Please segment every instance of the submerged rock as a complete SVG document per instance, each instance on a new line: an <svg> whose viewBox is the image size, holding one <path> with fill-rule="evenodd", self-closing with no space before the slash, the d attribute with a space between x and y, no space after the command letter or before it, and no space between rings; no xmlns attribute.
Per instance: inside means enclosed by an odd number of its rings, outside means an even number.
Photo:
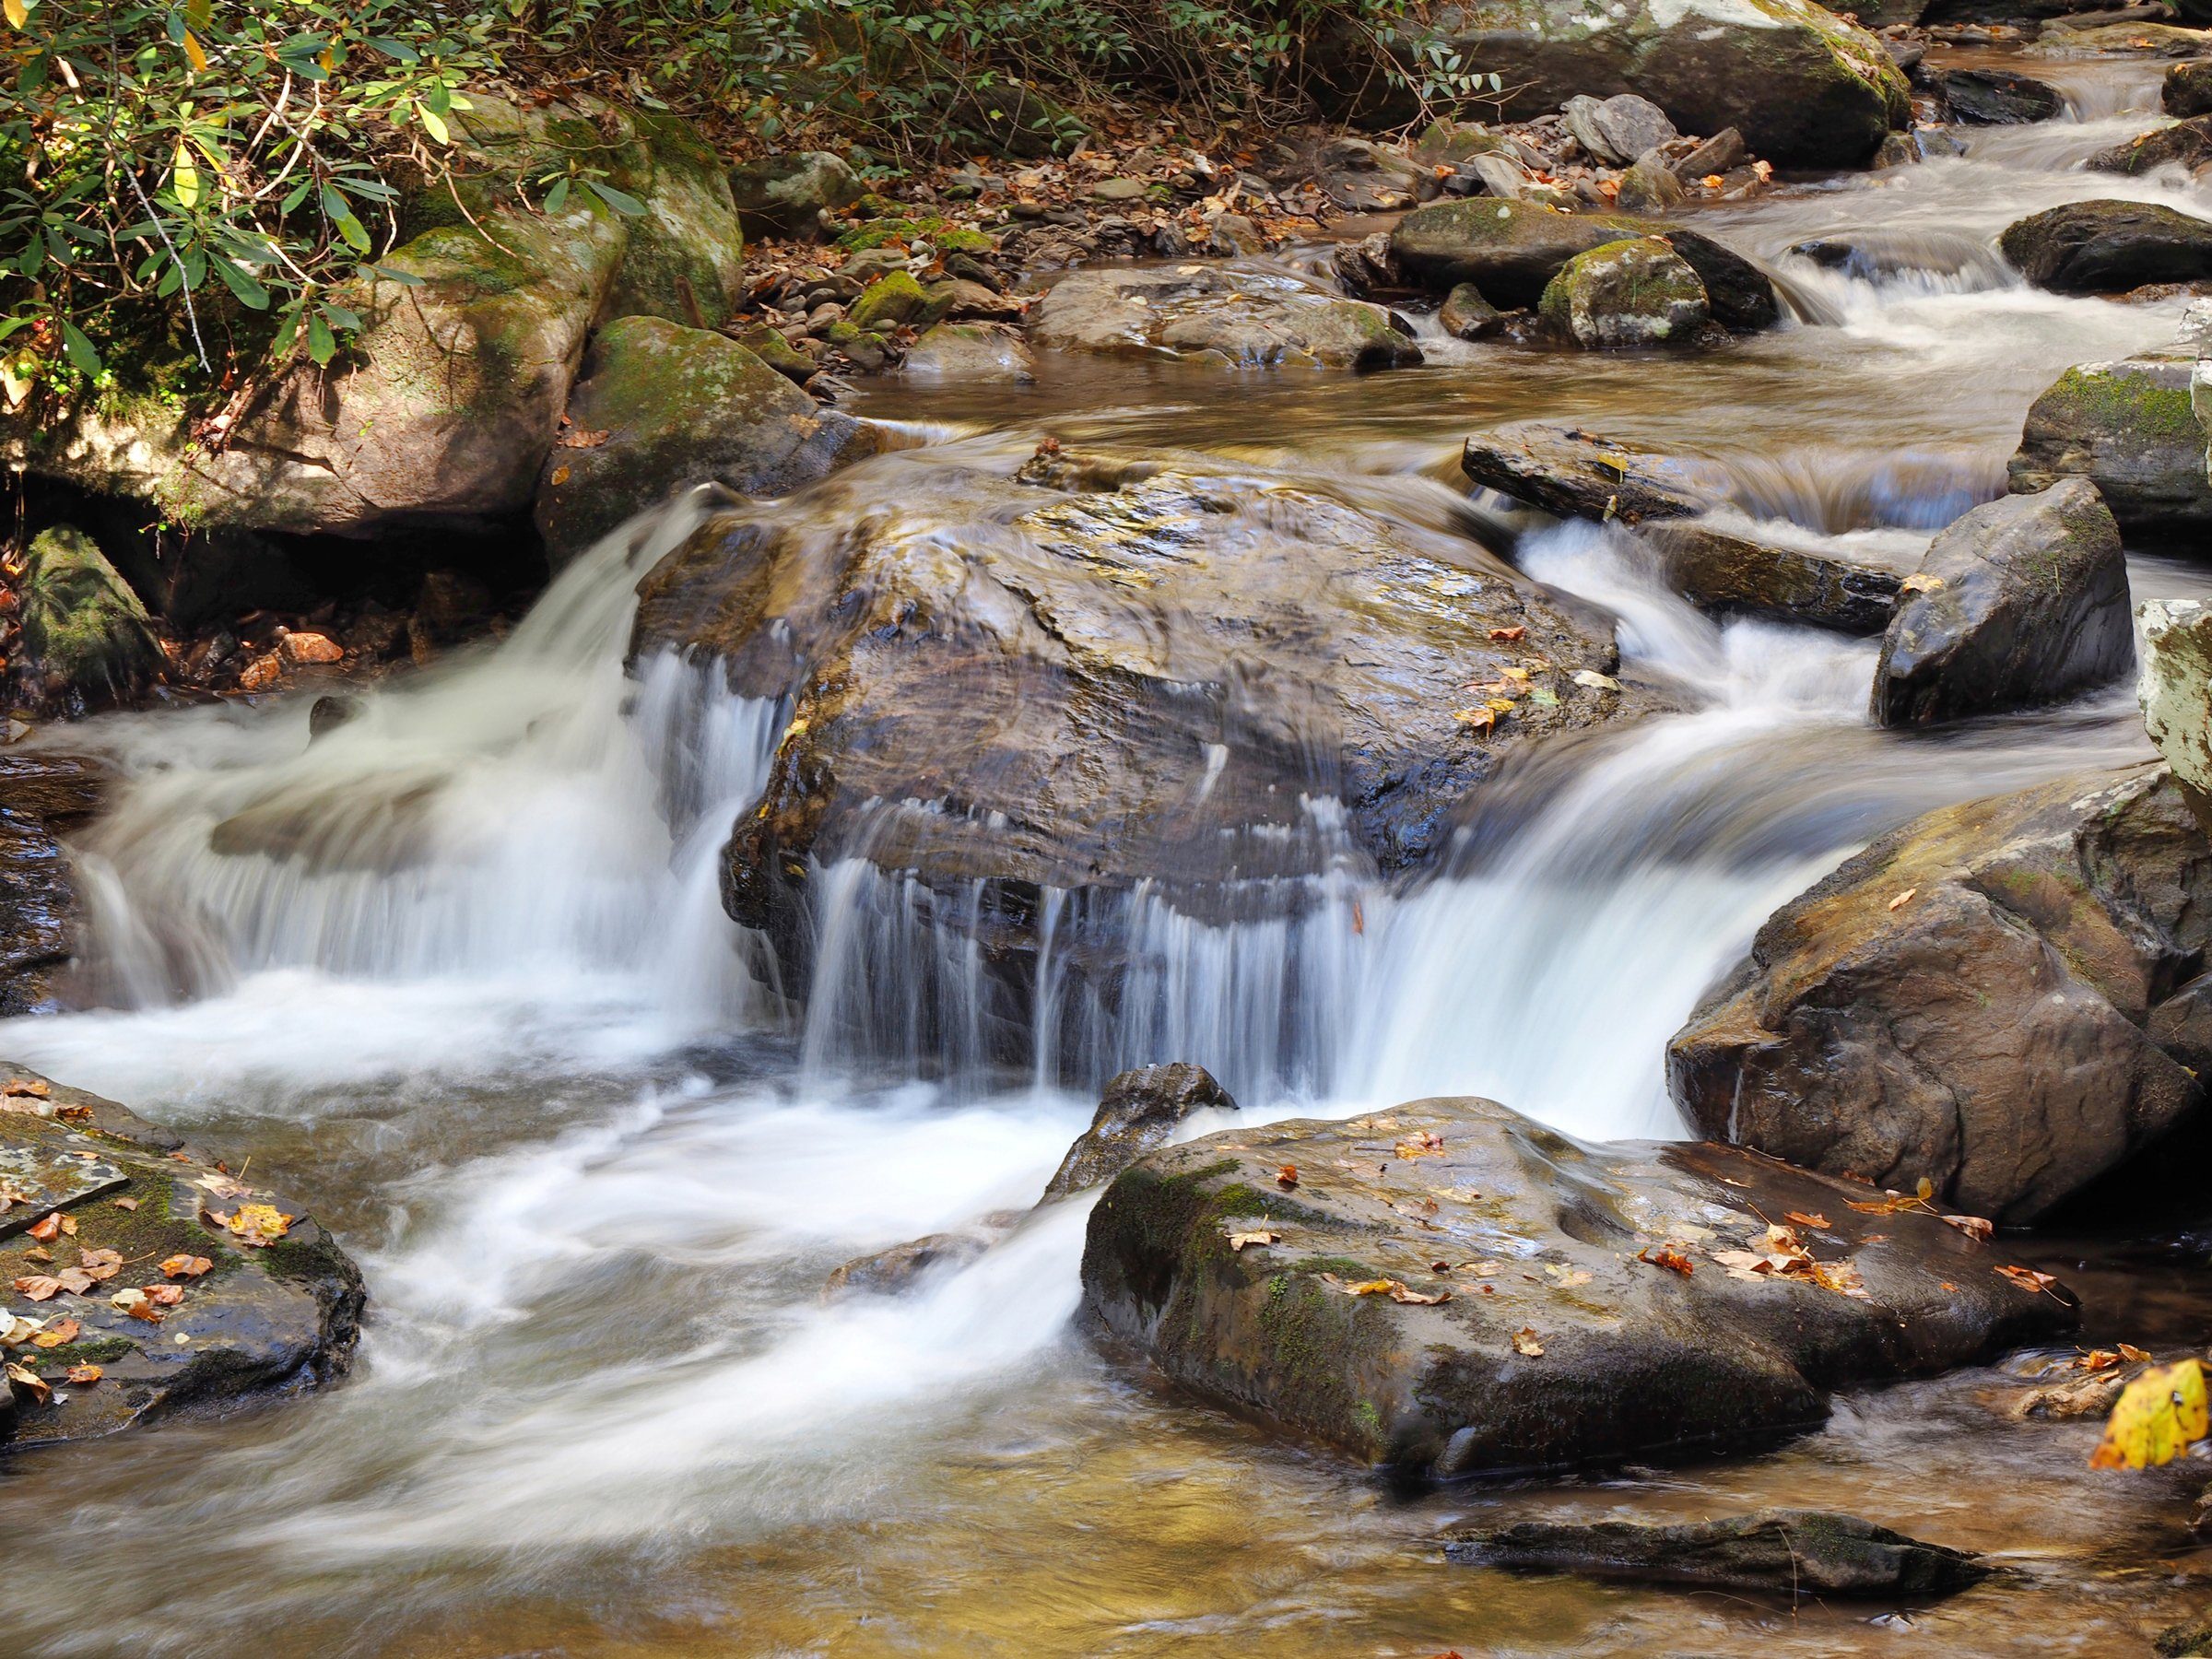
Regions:
<svg viewBox="0 0 2212 1659"><path fill-rule="evenodd" d="M938 1269L959 1267L976 1260L989 1249L993 1240L980 1233L935 1233L843 1263L830 1274L824 1284L824 1296L833 1298L853 1294L893 1294L910 1288L921 1277Z"/></svg>
<svg viewBox="0 0 2212 1659"><path fill-rule="evenodd" d="M2065 204L2013 222L2002 232L1998 244L2005 256L2031 285L2062 293L2116 293L2152 284L2195 281L2212 277L2212 222L2156 204L2098 199Z"/></svg>
<svg viewBox="0 0 2212 1659"><path fill-rule="evenodd" d="M1207 1110L1235 1111L1238 1104L1205 1068L1184 1063L1168 1063L1120 1073L1107 1084L1090 1128L1075 1142L1045 1190L1045 1198L1063 1196L1103 1184L1143 1154L1167 1143L1175 1127L1195 1112Z"/></svg>
<svg viewBox="0 0 2212 1659"><path fill-rule="evenodd" d="M1206 267L1195 270L1118 270L1074 273L1056 283L1031 310L1029 337L1037 347L1144 358L1182 359L1244 368L1321 365L1365 371L1413 365L1423 359L1407 326L1382 307L1319 292L1278 278Z"/></svg>
<svg viewBox="0 0 2212 1659"><path fill-rule="evenodd" d="M111 1101L2 1065L7 1081L0 1100L0 1174L18 1198L0 1219L0 1316L12 1386L12 1420L0 1398L0 1437L16 1449L96 1437L187 1408L215 1408L256 1396L319 1388L344 1374L353 1355L364 1298L359 1272L324 1230L289 1199L226 1175L181 1140ZM37 1256L32 1229L58 1211L76 1224ZM275 1241L249 1246L245 1233Z"/></svg>
<svg viewBox="0 0 2212 1659"><path fill-rule="evenodd" d="M2025 418L2020 446L2007 463L2008 487L2017 493L2040 492L2065 477L2086 477L2094 484L2118 524L2130 530L2183 532L2212 524L2212 485L2207 485L2206 432L2192 407L2190 361L2148 358L2078 365L2069 370L2037 399Z"/></svg>
<svg viewBox="0 0 2212 1659"><path fill-rule="evenodd" d="M1034 380L1034 359L1019 331L1006 324L991 323L939 323L929 330L909 349L901 364L902 371L911 378L967 382L994 382L1027 383Z"/></svg>
<svg viewBox="0 0 2212 1659"><path fill-rule="evenodd" d="M1651 521L1638 531L1639 537L1658 554L1662 578L1700 609L1719 616L1752 615L1863 635L1880 632L1888 623L1901 579L1896 572L1823 552L1765 542L1717 529L1695 520Z"/></svg>
<svg viewBox="0 0 2212 1659"><path fill-rule="evenodd" d="M825 409L744 347L718 333L688 328L653 318L628 318L608 325L595 336L568 408L568 428L547 461L534 515L556 569L641 510L656 505L688 485L712 480L747 496L785 493L879 447L876 430L842 413Z"/></svg>
<svg viewBox="0 0 2212 1659"><path fill-rule="evenodd" d="M128 701L159 677L166 662L144 606L88 535L72 525L60 524L40 532L29 544L19 585L20 659L15 666L19 683L34 702L61 702L78 709Z"/></svg>
<svg viewBox="0 0 2212 1659"><path fill-rule="evenodd" d="M2086 774L1930 813L1887 835L1769 918L1745 960L1704 999L1669 1045L1669 1087L1699 1128L1806 1167L1911 1191L1924 1178L1943 1206L2011 1224L2027 1223L2149 1146L2195 1108L2206 1053L2197 1019L2212 935L2212 850L2165 767Z"/></svg>
<svg viewBox="0 0 2212 1659"><path fill-rule="evenodd" d="M1408 1472L1440 1476L1535 1469L1756 1446L1821 1422L1830 1390L1965 1364L2069 1325L2068 1305L1995 1274L2000 1258L1930 1215L1853 1213L1857 1189L1741 1150L1702 1143L1580 1145L1491 1101L1428 1100L1347 1122L1302 1121L1220 1133L1148 1154L1118 1177L1091 1213L1082 1270L1086 1310L1110 1337L1138 1348L1174 1381L1284 1432ZM1793 1211L1822 1218L1790 1247L1807 1258L1788 1274L1731 1273L1725 1253L1782 1248L1768 1228Z"/></svg>
<svg viewBox="0 0 2212 1659"><path fill-rule="evenodd" d="M1681 1525L1618 1521L1579 1524L1530 1521L1501 1529L1449 1534L1445 1553L1455 1561L1512 1568L1563 1571L1630 1579L1789 1595L1794 1600L1823 1595L1870 1598L1922 1597L1952 1594L1979 1583L1992 1570L1982 1559L1966 1551L1928 1544L1853 1516L1825 1512L1787 1510Z"/></svg>
<svg viewBox="0 0 2212 1659"><path fill-rule="evenodd" d="M100 803L104 782L101 771L89 760L39 751L0 751L0 1018L53 1010L57 980L73 956L80 903L74 870L59 837L88 819Z"/></svg>
<svg viewBox="0 0 2212 1659"><path fill-rule="evenodd" d="M1972 509L1936 537L1889 622L1875 677L1872 712L1880 725L1924 724L1977 713L2050 702L2121 677L2133 665L2133 636L2127 571L2118 529L2092 483L2068 477L2034 495L2011 495Z"/></svg>
<svg viewBox="0 0 2212 1659"><path fill-rule="evenodd" d="M1728 477L1717 465L1696 459L1676 456L1592 434L1571 426L1525 420L1468 437L1463 450L1462 469L1472 481L1561 517L1617 518L1627 522L1697 515L1724 502L1728 492Z"/></svg>
<svg viewBox="0 0 2212 1659"><path fill-rule="evenodd" d="M1695 271L1662 239L1645 238L1611 242L1573 257L1553 277L1541 297L1540 313L1549 330L1586 347L1618 348L1693 345L1712 317L1705 288Z"/></svg>

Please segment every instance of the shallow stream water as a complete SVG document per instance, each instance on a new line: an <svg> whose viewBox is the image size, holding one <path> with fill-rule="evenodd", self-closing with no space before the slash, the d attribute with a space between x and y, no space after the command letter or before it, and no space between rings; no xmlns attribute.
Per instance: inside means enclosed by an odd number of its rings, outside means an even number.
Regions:
<svg viewBox="0 0 2212 1659"><path fill-rule="evenodd" d="M185 1128L311 1204L362 1261L373 1309L354 1376L331 1394L18 1459L0 1475L1 1652L190 1656L238 1647L327 1655L1077 1655L2123 1653L2212 1596L2179 1524L2190 1476L2088 1477L2089 1425L2014 1422L2003 1406L2041 1361L1843 1397L1828 1429L1762 1459L1407 1496L1159 1390L1071 1334L1085 1206L1038 1211L975 1265L901 1298L818 1299L824 1273L854 1254L1030 1206L1116 1065L1182 1058L1213 1066L1254 1114L1335 1113L1431 1092L1486 1093L1583 1137L1680 1135L1659 1073L1663 1042L1771 909L1879 831L1929 806L2149 754L2125 687L2053 711L1903 735L1867 724L1874 643L1751 620L1716 627L1652 582L1632 542L1579 525L1535 531L1515 550L1526 571L1615 611L1635 671L1676 684L1686 707L1506 789L1429 879L1393 885L1347 851L1298 919L1216 927L1141 900L1127 921L1142 988L1113 1020L1065 1009L1013 1068L900 1018L903 988L926 978L954 1000L974 964L905 924L896 884L856 865L830 871L824 982L804 1018L782 1019L715 894L718 848L759 786L782 716L671 658L623 668L635 576L689 521L678 504L635 550L614 545L568 571L514 634L371 696L363 715L309 747L303 700L109 718L65 735L114 759L127 782L77 849L94 907L80 1013L0 1025L0 1052ZM1485 423L1552 415L1710 455L1727 467L1745 516L1910 568L1934 528L1996 492L2027 404L2067 365L2167 343L2181 307L2058 298L2020 287L1991 252L2011 218L2077 196L2202 196L2180 179L2117 180L2077 164L2155 117L2157 65L2040 65L2075 101L2066 120L1973 135L1969 158L1794 186L1695 221L1776 269L1804 321L1702 357L1613 359L1453 343L1428 332L1429 367L1366 379L1050 362L1034 389L871 389L859 407L912 442L767 512L823 520L856 492L912 500L950 463L1009 467L1039 440L1197 451L1261 477L1315 479L1431 538L1493 522L1453 484L1459 439ZM1935 1608L1799 1608L1448 1566L1432 1535L1468 1516L1700 1514L1782 1502L1836 1507L2005 1560L2006 1581ZM2088 1338L2204 1344L2212 1294L2201 1251L2152 1239L2037 1247L2088 1292ZM1871 230L1909 250L1905 275L1863 282L1786 254L1805 239ZM2132 557L2137 598L2203 591L2203 567L2148 549Z"/></svg>

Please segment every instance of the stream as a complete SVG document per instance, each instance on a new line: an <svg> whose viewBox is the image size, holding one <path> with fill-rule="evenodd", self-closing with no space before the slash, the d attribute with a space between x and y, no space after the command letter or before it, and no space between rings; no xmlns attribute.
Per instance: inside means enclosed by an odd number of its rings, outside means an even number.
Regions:
<svg viewBox="0 0 2212 1659"><path fill-rule="evenodd" d="M759 949L719 909L717 854L763 783L782 714L669 655L625 667L635 580L700 512L681 501L566 570L514 631L367 695L361 714L309 747L307 699L102 717L54 739L109 758L125 782L76 846L91 908L79 1012L6 1023L0 1053L191 1132L307 1202L362 1264L372 1300L355 1373L330 1394L28 1456L7 1465L0 1538L11 1591L0 1651L43 1655L200 1655L240 1647L358 1656L1148 1655L2123 1653L2207 1600L2207 1562L2178 1551L2185 1474L2088 1480L2095 1424L2014 1422L2001 1402L2040 1360L1843 1396L1829 1427L1761 1459L1407 1495L1175 1395L1096 1354L1072 1329L1087 1199L1034 1212L972 1265L900 1295L821 1300L823 1276L856 1254L1030 1206L1116 1068L1172 1058L1208 1065L1254 1116L1336 1115L1430 1093L1484 1093L1583 1138L1681 1135L1660 1071L1665 1041L1769 912L1877 833L1932 806L2151 754L2126 685L2059 709L1909 734L1877 730L1865 712L1877 643L1751 619L1717 626L1657 584L1628 540L1583 524L1531 531L1515 559L1537 579L1618 613L1624 655L1686 705L1510 782L1423 879L1391 881L1349 844L1288 917L1208 924L1141 889L1124 913L1132 987L1112 1015L1055 992L1048 949L1027 1062L1010 1065L955 1016L981 999L974 954L916 925L897 880L856 861L826 872L818 983L802 1016L781 1013ZM904 446L759 512L824 524L858 494L924 502L957 535L960 502L927 488L948 465L1009 468L1048 433L1070 444L1200 451L1260 478L1313 477L1425 538L1465 532L1458 442L1485 424L1550 417L1713 457L1762 528L1911 570L1934 530L2001 489L2025 407L2065 367L2169 343L2183 306L2065 298L2024 288L1992 252L2011 219L2082 196L2212 197L2202 186L2082 172L2082 158L2149 124L2160 64L2039 65L2071 109L2042 126L1971 130L1969 158L1792 185L1693 220L1776 271L1802 321L1702 356L1613 358L1453 342L1423 322L1428 367L1365 378L1047 360L1033 388L870 386L852 407L902 432ZM2003 1559L2009 1583L1924 1611L1801 1607L1446 1565L1432 1535L1463 1519L1690 1515L1778 1503L1836 1508ZM2033 1244L2086 1294L2085 1340L2204 1343L2212 1277L2167 1238ZM1908 270L1870 282L1787 254L1806 239L1871 230L1909 252ZM2131 550L2136 600L2203 592L2195 566Z"/></svg>

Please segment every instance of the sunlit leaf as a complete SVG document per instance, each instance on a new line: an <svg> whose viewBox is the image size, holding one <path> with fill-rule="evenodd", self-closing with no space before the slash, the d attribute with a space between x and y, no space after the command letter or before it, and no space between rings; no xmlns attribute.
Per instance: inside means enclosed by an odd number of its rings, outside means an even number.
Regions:
<svg viewBox="0 0 2212 1659"><path fill-rule="evenodd" d="M2206 1378L2200 1362L2193 1359L2147 1371L2125 1386L2115 1405L2103 1436L2091 1457L2090 1467L2103 1469L2137 1469L2166 1465L2212 1430L2208 1418Z"/></svg>

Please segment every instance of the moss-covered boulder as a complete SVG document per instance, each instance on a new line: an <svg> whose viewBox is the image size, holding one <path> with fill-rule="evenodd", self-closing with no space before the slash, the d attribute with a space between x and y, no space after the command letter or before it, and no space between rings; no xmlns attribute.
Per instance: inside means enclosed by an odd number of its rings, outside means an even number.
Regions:
<svg viewBox="0 0 2212 1659"><path fill-rule="evenodd" d="M1664 240L1641 237L1607 243L1571 259L1550 281L1541 298L1539 312L1550 333L1585 347L1619 348L1692 345L1712 319L1706 291L1697 274Z"/></svg>
<svg viewBox="0 0 2212 1659"><path fill-rule="evenodd" d="M1941 1206L2010 1223L2028 1223L2147 1147L2199 1108L2198 1073L2212 1061L2212 982L2194 977L2212 947L2212 848L2164 766L2066 776L2030 790L1937 810L1892 831L1775 913L1760 930L1747 959L1701 1002L1669 1045L1669 1086L1693 1124L1804 1167L1909 1190L1925 1179Z"/></svg>
<svg viewBox="0 0 2212 1659"><path fill-rule="evenodd" d="M2206 434L2192 406L2190 361L2142 357L2072 367L2036 400L2026 416L2020 445L2007 464L2009 488L2016 492L2038 492L2062 477L2081 477L2092 481L2122 527L2160 534L2193 534L2212 524L2212 487L2206 483Z"/></svg>
<svg viewBox="0 0 2212 1659"><path fill-rule="evenodd" d="M2087 165L2093 171L2110 171L2136 176L2171 165L2194 171L2212 159L2212 114L2174 122L2092 155Z"/></svg>
<svg viewBox="0 0 2212 1659"><path fill-rule="evenodd" d="M640 198L646 211L628 221L628 239L608 305L609 316L651 315L698 327L719 327L734 312L743 283L744 233L721 159L688 124L671 115L638 111L628 115L645 165Z"/></svg>
<svg viewBox="0 0 2212 1659"><path fill-rule="evenodd" d="M1509 307L1535 306L1548 283L1571 258L1608 243L1654 233L1661 226L1620 215L1570 212L1538 204L1480 196L1430 204L1406 216L1391 234L1390 250L1405 271L1431 288L1445 289L1471 281L1492 303Z"/></svg>
<svg viewBox="0 0 2212 1659"><path fill-rule="evenodd" d="M1180 359L1241 368L1330 366L1367 371L1418 364L1423 357L1407 326L1382 307L1342 298L1292 279L1236 274L1206 266L1076 272L1058 281L1029 314L1031 344L1044 349L1154 359Z"/></svg>
<svg viewBox="0 0 2212 1659"><path fill-rule="evenodd" d="M1406 31L1405 53L1422 56L1440 45L1503 80L1502 114L1514 119L1555 111L1573 96L1637 93L1659 106L1682 132L1712 134L1735 126L1756 154L1790 167L1853 167L1869 160L1887 132L1910 121L1910 88L1878 40L1809 0L1637 0L1606 8L1571 0L1469 0L1439 9L1427 26Z"/></svg>
<svg viewBox="0 0 2212 1659"><path fill-rule="evenodd" d="M657 318L631 317L611 324L594 337L568 407L568 427L546 460L534 512L550 559L562 564L627 519L693 483L712 481L747 495L782 494L877 447L874 429L822 407L746 347L719 334L680 326Z"/></svg>
<svg viewBox="0 0 2212 1659"><path fill-rule="evenodd" d="M22 657L17 677L35 700L63 702L80 708L126 701L159 677L165 661L143 604L85 532L63 524L41 532L30 543L19 588Z"/></svg>
<svg viewBox="0 0 2212 1659"><path fill-rule="evenodd" d="M1710 1143L1581 1145L1487 1100L1426 1100L1360 1118L1234 1129L1149 1153L1116 1178L1091 1213L1081 1271L1087 1315L1115 1347L1135 1348L1175 1382L1281 1432L1413 1475L1504 1473L1757 1447L1824 1420L1831 1390L1968 1364L2071 1325L2067 1303L1997 1275L2003 1258L1928 1214L1869 1215L1850 1208L1871 1192ZM1729 1270L1773 1256L1788 1272ZM1790 1214L1820 1218L1799 1231Z"/></svg>
<svg viewBox="0 0 2212 1659"><path fill-rule="evenodd" d="M2065 204L2013 222L2000 234L1999 250L2031 285L2062 293L2114 293L2153 284L2212 279L2212 221L2157 204L2098 199Z"/></svg>
<svg viewBox="0 0 2212 1659"><path fill-rule="evenodd" d="M846 320L863 331L880 332L902 326L924 329L941 319L951 304L950 291L930 292L907 271L893 271L877 277L853 301Z"/></svg>
<svg viewBox="0 0 2212 1659"><path fill-rule="evenodd" d="M2173 771L2175 782L2202 826L2212 831L2212 604L2199 598L2146 602L2137 612L2144 650L2136 689L2147 734Z"/></svg>
<svg viewBox="0 0 2212 1659"><path fill-rule="evenodd" d="M89 1439L157 1419L180 1407L218 1406L322 1386L344 1375L354 1351L365 1297L359 1270L300 1204L219 1170L209 1157L118 1105L15 1066L0 1065L0 1177L14 1201L0 1217L0 1348L8 1363L8 1384L0 1394L0 1441L11 1450ZM57 1215L71 1226L41 1245L37 1230Z"/></svg>
<svg viewBox="0 0 2212 1659"><path fill-rule="evenodd" d="M2212 57L2172 64L2166 71L2161 83L2161 103L2168 114L2185 119L2212 113Z"/></svg>
<svg viewBox="0 0 2212 1659"><path fill-rule="evenodd" d="M757 236L803 236L818 234L829 216L858 203L865 189L844 159L828 151L780 153L746 161L731 169L727 178L736 210L747 231Z"/></svg>

